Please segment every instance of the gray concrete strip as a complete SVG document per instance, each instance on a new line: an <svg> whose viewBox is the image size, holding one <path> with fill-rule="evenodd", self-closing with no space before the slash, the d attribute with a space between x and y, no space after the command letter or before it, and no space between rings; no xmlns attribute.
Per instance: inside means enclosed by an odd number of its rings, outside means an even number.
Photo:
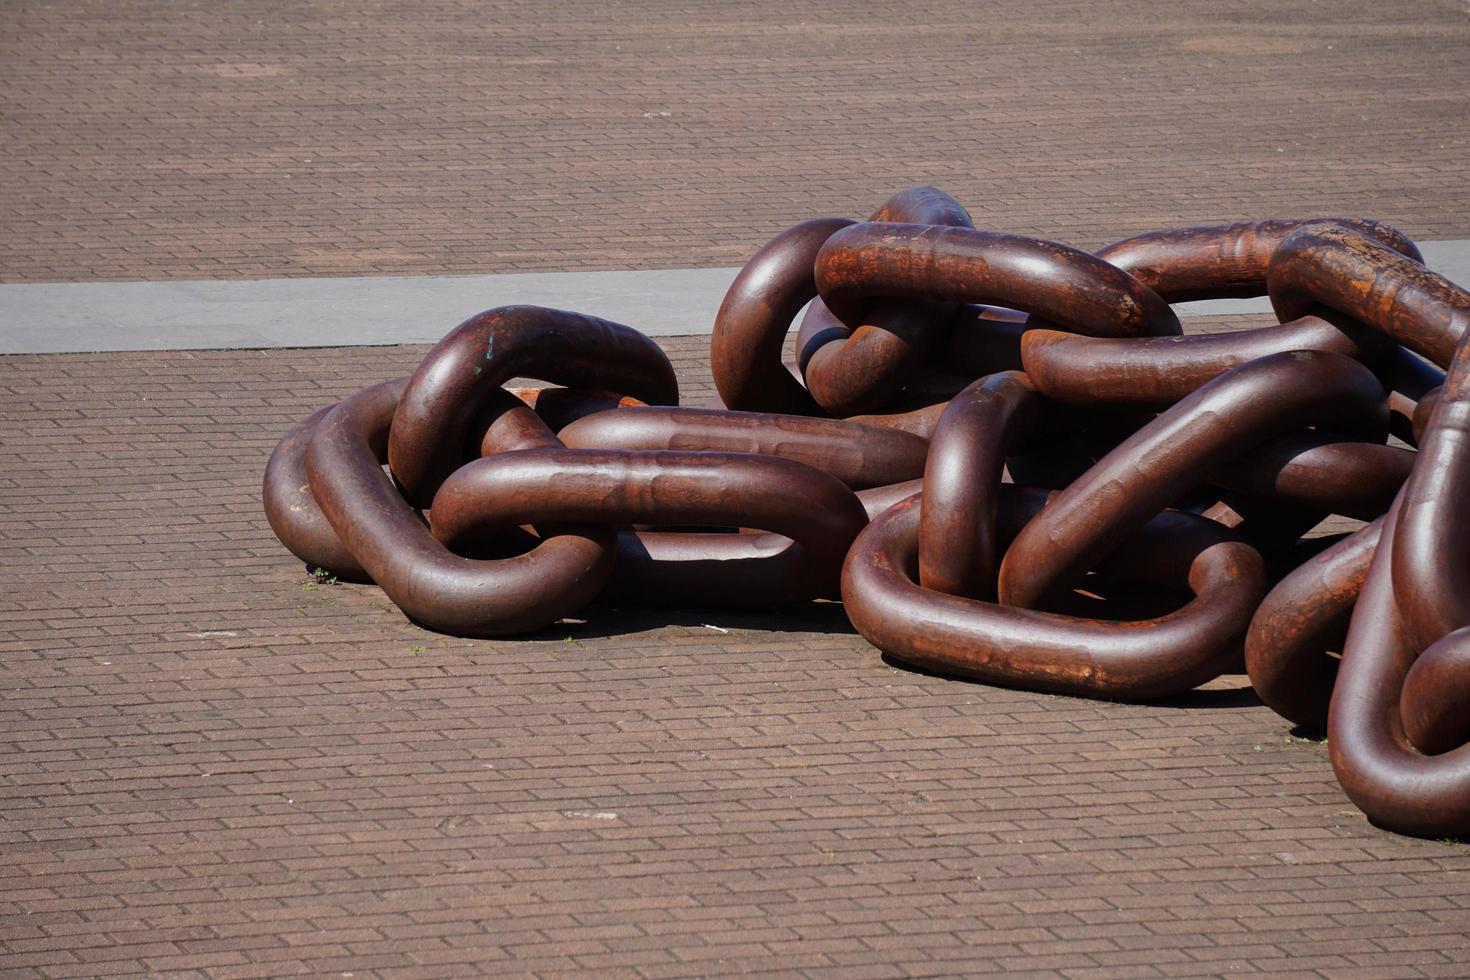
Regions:
<svg viewBox="0 0 1470 980"><path fill-rule="evenodd" d="M521 303L577 310L632 325L650 335L684 335L708 332L724 293L737 269L722 268L633 272L539 273L469 276L299 278L266 280L0 284L0 353L27 353L175 349L208 349L382 345L433 342L472 314L496 306Z"/></svg>
<svg viewBox="0 0 1470 980"><path fill-rule="evenodd" d="M707 333L736 268L640 271L537 273L467 276L307 278L223 281L173 281L106 283L29 283L0 285L0 354L178 349L212 349L383 345L433 342L471 314L496 306L521 303L576 310L630 325L656 337ZM1470 285L1470 240L1420 242L1429 267L1460 283ZM1180 315L1246 314L1270 311L1265 299L1181 303Z"/></svg>

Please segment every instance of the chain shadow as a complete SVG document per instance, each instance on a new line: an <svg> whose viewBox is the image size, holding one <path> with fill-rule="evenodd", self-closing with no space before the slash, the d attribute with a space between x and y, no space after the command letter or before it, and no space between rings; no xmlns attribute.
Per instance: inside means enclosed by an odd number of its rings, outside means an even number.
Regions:
<svg viewBox="0 0 1470 980"><path fill-rule="evenodd" d="M614 637L669 627L701 628L710 626L712 638L723 635L719 631L744 632L819 634L857 636L840 602L816 601L769 609L745 609L716 606L673 606L624 602L594 601L577 614L524 637L531 640L562 639L569 637L575 640Z"/></svg>
<svg viewBox="0 0 1470 980"><path fill-rule="evenodd" d="M1055 697L1065 697L1077 700L1127 704L1139 704L1164 708L1189 710L1257 707L1263 704L1250 684L1232 688L1197 689L1163 698L1129 701L1118 699L1086 698L1061 693L1037 691L1032 688L989 681L982 681L956 674L933 670L908 663L885 652L881 658L886 665L913 674L983 687L993 687Z"/></svg>

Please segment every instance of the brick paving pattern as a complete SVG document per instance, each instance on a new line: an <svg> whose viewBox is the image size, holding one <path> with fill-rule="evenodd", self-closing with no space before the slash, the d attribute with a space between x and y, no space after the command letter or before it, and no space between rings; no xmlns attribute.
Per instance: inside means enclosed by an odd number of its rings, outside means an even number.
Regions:
<svg viewBox="0 0 1470 980"><path fill-rule="evenodd" d="M1086 247L1150 227L1268 215L1358 212L1393 221L1420 238L1470 238L1470 202L1462 179L1470 142L1470 5L1461 0L1385 3L1374 0L1178 0L1105 5L1086 0L902 3L643 1L619 4L539 0L325 3L8 0L0 27L0 281L245 277L736 265L776 229L815 213L862 214L900 186L932 182L959 196L985 227L1053 237Z"/></svg>
<svg viewBox="0 0 1470 980"><path fill-rule="evenodd" d="M273 538L257 504L259 475L278 435L314 407L416 364L423 347L0 357L0 974L19 976L155 975L458 977L478 971L654 977L785 971L843 978L988 971L1087 978L1263 972L1341 977L1464 976L1470 960L1470 848L1388 835L1368 825L1336 787L1322 744L1296 738L1233 675L1165 706L1108 705L943 680L887 666L830 604L770 613L600 607L533 640L463 641L415 629L373 587L314 583ZM704 337L667 341L692 404L710 392Z"/></svg>
<svg viewBox="0 0 1470 980"><path fill-rule="evenodd" d="M1109 705L947 681L887 665L830 603L771 613L603 606L530 640L465 641L418 630L373 587L314 582L273 538L258 505L259 477L276 438L311 409L416 364L424 347L0 357L0 976L459 976L480 972L662 977L761 971L845 977L994 972L1075 977L1200 975L1463 976L1470 970L1470 846L1387 835L1365 823L1334 782L1322 743L1295 737L1233 674L1168 705ZM1271 214L1372 213L1425 238L1470 237L1462 170L1470 139L1470 5L1456 0L1395 4L1183 0L1165 5L1064 2L805 4L470 2L326 4L11 0L0 17L0 282L672 267L739 264L766 236L801 216L863 212L899 186L935 182L964 199L982 225L1094 245L1150 226ZM666 339L692 405L710 394L706 338Z"/></svg>

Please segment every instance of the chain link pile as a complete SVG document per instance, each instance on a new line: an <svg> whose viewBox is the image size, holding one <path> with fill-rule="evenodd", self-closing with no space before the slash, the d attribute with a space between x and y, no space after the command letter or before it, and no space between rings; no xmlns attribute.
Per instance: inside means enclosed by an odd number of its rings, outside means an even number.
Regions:
<svg viewBox="0 0 1470 980"><path fill-rule="evenodd" d="M303 561L345 579L376 582L413 621L454 635L495 636L540 630L602 596L667 604L766 606L840 596L855 627L879 649L914 667L992 683L1090 697L1147 701L1186 692L1243 661L1261 700L1302 729L1328 731L1333 766L1348 795L1378 824L1409 833L1470 835L1470 567L1459 524L1470 508L1470 293L1426 269L1414 244L1395 228L1362 218L1279 220L1143 233L1090 254L1058 243L977 230L963 207L933 187L897 193L865 222L823 217L793 226L760 249L734 280L715 322L710 355L720 406L680 409L674 370L655 343L629 327L565 311L509 306L477 315L443 338L411 376L370 387L296 425L279 444L265 473L264 506L278 538ZM1280 324L1230 333L1183 336L1171 302L1268 295ZM1304 536L1332 513L1367 522L1351 535ZM804 307L792 362L782 362L788 331ZM561 387L507 390L521 376Z"/></svg>

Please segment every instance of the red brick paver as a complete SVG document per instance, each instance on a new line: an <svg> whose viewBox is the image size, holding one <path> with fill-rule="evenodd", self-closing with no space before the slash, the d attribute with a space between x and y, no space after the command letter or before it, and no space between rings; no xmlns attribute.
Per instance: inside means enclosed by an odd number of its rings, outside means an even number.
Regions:
<svg viewBox="0 0 1470 980"><path fill-rule="evenodd" d="M1420 238L1470 238L1470 202L1463 176L1470 145L1470 9L1463 0L1185 0L1101 4L1087 0L904 3L521 0L170 2L166 0L9 0L0 11L0 281L18 281L671 267L739 264L764 238L798 218L824 213L860 215L900 186L934 182L970 205L980 225L1093 245L1153 226L1271 215L1356 212L1389 219Z"/></svg>
<svg viewBox="0 0 1470 980"><path fill-rule="evenodd" d="M1090 977L1274 972L1342 976L1463 976L1470 961L1470 849L1388 835L1365 824L1334 783L1322 745L1296 739L1231 676L1175 704L1124 707L934 679L886 665L830 604L784 613L592 608L579 623L527 640L465 641L415 629L372 587L314 584L273 539L257 505L258 479L273 441L294 419L356 387L412 368L423 348L0 357L0 973L52 977L121 974L456 976L482 971L697 977L759 969L838 977L992 971ZM704 338L668 341L693 402L709 389Z"/></svg>

